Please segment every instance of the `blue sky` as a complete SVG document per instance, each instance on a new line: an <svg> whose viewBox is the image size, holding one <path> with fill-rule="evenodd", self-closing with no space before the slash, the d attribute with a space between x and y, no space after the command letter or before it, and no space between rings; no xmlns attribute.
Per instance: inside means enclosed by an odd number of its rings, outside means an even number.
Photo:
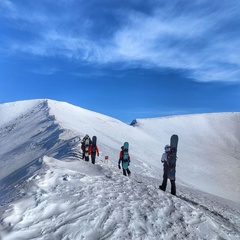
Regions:
<svg viewBox="0 0 240 240"><path fill-rule="evenodd" d="M240 13L240 0L216 0L190 0L150 0L146 1L136 0L60 0L56 1L44 0L35 1L29 0L12 1L8 0L0 0L0 103L31 99L46 98L68 102L75 105L108 115L128 123L135 118L144 118L183 114L234 111L240 111Z"/></svg>

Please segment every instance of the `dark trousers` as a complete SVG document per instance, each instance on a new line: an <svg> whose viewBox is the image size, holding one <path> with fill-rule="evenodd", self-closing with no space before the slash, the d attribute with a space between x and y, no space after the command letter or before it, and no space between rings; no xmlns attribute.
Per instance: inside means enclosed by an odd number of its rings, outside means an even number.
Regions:
<svg viewBox="0 0 240 240"><path fill-rule="evenodd" d="M164 168L163 181L161 186L160 187L161 190L165 191L167 186L168 174L168 166L165 162L164 164ZM175 178L174 180L170 180L171 184L171 194L176 195L176 191Z"/></svg>
<svg viewBox="0 0 240 240"><path fill-rule="evenodd" d="M95 164L96 154L92 154L91 157L92 164Z"/></svg>
<svg viewBox="0 0 240 240"><path fill-rule="evenodd" d="M85 159L85 150L82 150L82 159Z"/></svg>
<svg viewBox="0 0 240 240"><path fill-rule="evenodd" d="M126 171L124 168L123 171L123 175L127 176L128 173L128 175L132 173L131 172L127 167Z"/></svg>

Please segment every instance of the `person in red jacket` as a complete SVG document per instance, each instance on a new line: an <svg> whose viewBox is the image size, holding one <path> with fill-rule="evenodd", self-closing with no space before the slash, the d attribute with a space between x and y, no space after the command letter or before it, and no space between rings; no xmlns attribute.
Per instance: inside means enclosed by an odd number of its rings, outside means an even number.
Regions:
<svg viewBox="0 0 240 240"><path fill-rule="evenodd" d="M124 149L124 145L123 147L122 145L119 157L119 159L118 166L120 170L121 168L121 166L120 165L122 161L122 165L123 175L127 176L127 174L130 178L131 174L131 171L129 170L130 160L130 156L128 152L128 158L126 164L127 162L127 169L124 169L123 166L125 160L123 160Z"/></svg>
<svg viewBox="0 0 240 240"><path fill-rule="evenodd" d="M91 156L92 164L95 164L96 155L96 153L98 157L99 155L99 150L97 145L95 145L91 144L88 150L89 155Z"/></svg>

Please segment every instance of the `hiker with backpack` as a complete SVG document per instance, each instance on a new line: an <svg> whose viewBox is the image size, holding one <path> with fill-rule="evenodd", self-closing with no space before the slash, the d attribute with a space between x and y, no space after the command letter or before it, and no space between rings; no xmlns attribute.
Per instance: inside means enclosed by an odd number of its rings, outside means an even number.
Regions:
<svg viewBox="0 0 240 240"><path fill-rule="evenodd" d="M86 135L83 139L81 143L82 155L82 159L85 159L85 161L89 161L89 155L88 151L89 153L89 148L91 144L91 140L88 134L86 134Z"/></svg>
<svg viewBox="0 0 240 240"><path fill-rule="evenodd" d="M88 153L91 157L92 164L95 164L96 155L99 156L99 150L97 145L92 143L89 148L88 151Z"/></svg>
<svg viewBox="0 0 240 240"><path fill-rule="evenodd" d="M120 163L121 164L122 162L122 165L123 175L126 176L128 175L130 178L131 172L129 169L130 161L130 156L128 152L128 149L126 153L124 151L124 146L121 147L121 148L118 164L118 168L121 169ZM124 159L124 154L128 154L127 155L126 159Z"/></svg>
<svg viewBox="0 0 240 240"><path fill-rule="evenodd" d="M165 191L167 186L168 175L169 161L168 162L170 151L171 149L169 145L166 145L165 147L165 151L162 155L161 161L163 164L163 180L162 185L159 186L159 190L160 189L163 191ZM171 194L176 195L176 191L175 178L174 179L170 179L171 185Z"/></svg>

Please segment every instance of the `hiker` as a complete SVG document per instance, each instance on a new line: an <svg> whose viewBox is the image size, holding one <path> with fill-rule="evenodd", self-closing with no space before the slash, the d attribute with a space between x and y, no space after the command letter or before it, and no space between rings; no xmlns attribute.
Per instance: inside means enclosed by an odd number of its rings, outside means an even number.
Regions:
<svg viewBox="0 0 240 240"><path fill-rule="evenodd" d="M122 162L122 165L123 175L126 176L128 175L130 178L131 172L129 169L130 161L130 156L128 152L128 148L127 150L126 148L124 152L124 146L121 147L121 148L118 164L119 169L121 169L120 163Z"/></svg>
<svg viewBox="0 0 240 240"><path fill-rule="evenodd" d="M163 191L165 191L167 186L168 174L168 170L169 166L168 161L168 154L170 153L170 149L171 150L169 145L166 145L165 147L165 151L162 155L161 161L163 164L163 180L162 185L159 186L159 190L160 189ZM175 178L172 180L170 180L171 184L171 193L172 195L176 195L176 191Z"/></svg>
<svg viewBox="0 0 240 240"><path fill-rule="evenodd" d="M82 159L85 159L85 161L89 161L89 157L88 153L89 147L91 143L91 140L88 134L83 138L83 139L81 143L82 145L81 144L82 154Z"/></svg>
<svg viewBox="0 0 240 240"><path fill-rule="evenodd" d="M81 145L82 155L81 159L84 159L85 157L85 143L84 139L81 141Z"/></svg>
<svg viewBox="0 0 240 240"><path fill-rule="evenodd" d="M91 157L92 164L95 164L96 153L98 157L99 155L99 150L97 145L95 144L91 144L89 148L88 152Z"/></svg>

